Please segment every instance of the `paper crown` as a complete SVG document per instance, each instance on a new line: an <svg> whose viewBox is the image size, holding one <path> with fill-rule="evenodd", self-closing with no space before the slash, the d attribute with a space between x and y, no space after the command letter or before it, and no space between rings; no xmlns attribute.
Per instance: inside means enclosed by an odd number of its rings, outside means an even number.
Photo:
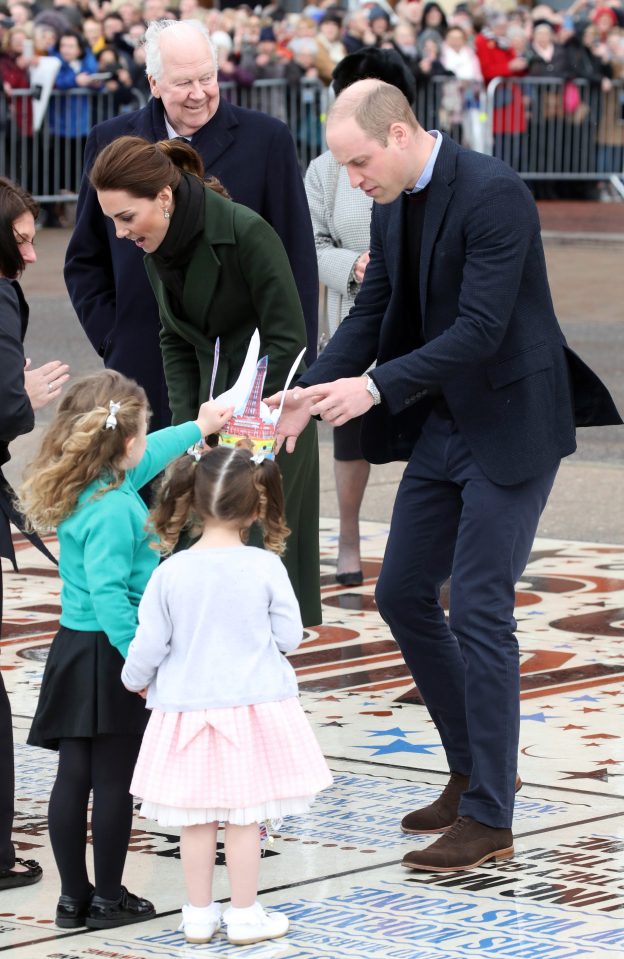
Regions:
<svg viewBox="0 0 624 959"><path fill-rule="evenodd" d="M253 455L263 455L267 458L274 459L275 434L282 410L286 392L305 352L305 347L299 354L292 365L284 384L282 399L279 408L272 410L262 401L262 393L267 372L269 359L265 356L259 360L260 338L259 332L256 328L249 344L247 354L237 381L230 389L215 398L216 402L224 406L234 406L234 414L219 433L219 444L232 447L244 445L251 449ZM219 360L220 342L217 338L215 346L215 353L210 394L211 399Z"/></svg>

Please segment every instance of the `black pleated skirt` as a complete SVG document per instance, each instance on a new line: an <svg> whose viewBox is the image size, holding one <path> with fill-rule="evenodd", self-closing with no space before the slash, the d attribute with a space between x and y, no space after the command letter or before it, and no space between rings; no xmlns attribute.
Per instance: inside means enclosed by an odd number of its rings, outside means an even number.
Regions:
<svg viewBox="0 0 624 959"><path fill-rule="evenodd" d="M149 712L145 707L145 701L135 693L128 692L120 681L124 661L119 651L111 645L105 633L78 631L61 626L52 643L45 668L38 704L27 741L29 745L58 750L59 739L84 737L91 738L101 735L142 735L149 719Z"/></svg>

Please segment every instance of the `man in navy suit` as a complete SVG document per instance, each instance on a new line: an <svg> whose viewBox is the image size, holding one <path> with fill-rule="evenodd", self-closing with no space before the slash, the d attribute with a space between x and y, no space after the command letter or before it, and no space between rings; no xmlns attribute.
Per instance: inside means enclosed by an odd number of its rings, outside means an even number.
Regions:
<svg viewBox="0 0 624 959"><path fill-rule="evenodd" d="M111 221L104 217L87 175L97 154L110 142L124 134L141 136L153 142L177 136L188 138L203 158L207 174L214 175L225 185L234 200L254 209L273 226L285 246L301 298L307 328L308 364L315 358L318 322L318 277L311 219L293 141L286 124L259 112L235 107L220 99L216 66L208 34L201 22L153 21L146 33L146 66L153 97L145 108L96 125L90 133L85 150L85 170L78 203L76 225L66 256L65 278L70 298L85 332L107 366L134 378L145 388L153 412L152 428L159 428L171 421L160 351L158 309L143 266L143 253L132 244L117 241Z"/></svg>
<svg viewBox="0 0 624 959"><path fill-rule="evenodd" d="M290 450L311 413L337 426L363 413L362 446L369 461L408 460L397 495L387 547L376 591L378 610L393 632L443 742L451 775L443 794L431 805L406 814L401 824L404 832L441 834L429 847L406 854L402 864L408 868L441 871L473 868L490 859L513 856L512 819L516 787L519 722L519 655L513 614L515 584L525 568L538 524L562 458L575 450L575 426L622 423L608 391L567 346L552 307L536 207L521 179L501 161L463 149L444 135L423 131L398 89L371 79L351 85L338 99L328 119L327 142L335 158L348 169L352 186L374 198L369 262L360 294L327 348L290 394L277 432ZM440 587L451 576L448 624L439 601Z"/></svg>

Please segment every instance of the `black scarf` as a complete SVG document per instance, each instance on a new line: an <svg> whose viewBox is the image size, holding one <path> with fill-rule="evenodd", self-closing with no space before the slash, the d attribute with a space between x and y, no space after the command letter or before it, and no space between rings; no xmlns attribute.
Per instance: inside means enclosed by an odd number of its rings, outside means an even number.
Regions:
<svg viewBox="0 0 624 959"><path fill-rule="evenodd" d="M152 259L161 280L169 293L172 308L178 317L183 315L182 303L186 269L195 249L196 243L204 228L204 186L198 178L190 174L183 173L179 184L174 194L174 207L169 227L164 239L158 248L152 255Z"/></svg>

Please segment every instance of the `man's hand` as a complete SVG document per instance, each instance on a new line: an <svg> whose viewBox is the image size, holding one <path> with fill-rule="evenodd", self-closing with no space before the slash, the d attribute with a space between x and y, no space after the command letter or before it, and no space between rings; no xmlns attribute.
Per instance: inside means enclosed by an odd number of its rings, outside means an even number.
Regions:
<svg viewBox="0 0 624 959"><path fill-rule="evenodd" d="M306 395L312 402L310 409L311 415L320 415L323 420L334 426L341 426L349 420L366 412L373 406L373 399L367 388L367 376L361 376L339 379L334 382L310 387L305 391Z"/></svg>
<svg viewBox="0 0 624 959"><path fill-rule="evenodd" d="M276 455L285 443L287 452L292 453L295 448L297 438L303 431L311 418L310 407L309 390L298 387L286 392L281 415L276 428L276 445L275 449ZM264 403L271 409L277 409L280 405L283 394L281 392L264 399Z"/></svg>

